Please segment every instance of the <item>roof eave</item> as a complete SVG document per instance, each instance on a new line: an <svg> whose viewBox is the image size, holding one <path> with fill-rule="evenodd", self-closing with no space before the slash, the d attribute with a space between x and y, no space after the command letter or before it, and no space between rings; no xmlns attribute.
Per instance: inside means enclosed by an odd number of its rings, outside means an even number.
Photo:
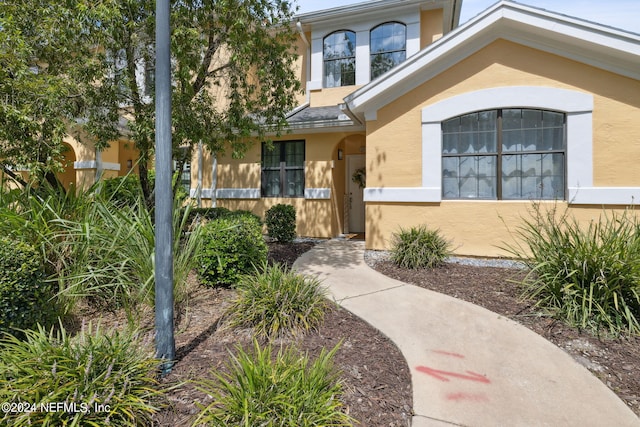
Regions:
<svg viewBox="0 0 640 427"><path fill-rule="evenodd" d="M633 33L519 4L506 1L501 1L429 46L388 73L355 91L344 99L348 110L360 120L373 117L378 109L439 74L497 39L501 38L556 54L635 79L640 79L640 36Z"/></svg>

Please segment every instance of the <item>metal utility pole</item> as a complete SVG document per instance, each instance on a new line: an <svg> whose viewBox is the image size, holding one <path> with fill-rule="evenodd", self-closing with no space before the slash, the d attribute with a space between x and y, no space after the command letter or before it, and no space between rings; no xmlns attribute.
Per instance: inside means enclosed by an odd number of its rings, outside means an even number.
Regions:
<svg viewBox="0 0 640 427"><path fill-rule="evenodd" d="M161 368L163 377L171 371L175 358L173 291L173 234L172 223L173 199L171 178L172 178L171 76L170 49L170 0L156 0L156 80L155 84L156 100L156 122L155 127L156 161L155 208L155 298L156 356L163 360Z"/></svg>

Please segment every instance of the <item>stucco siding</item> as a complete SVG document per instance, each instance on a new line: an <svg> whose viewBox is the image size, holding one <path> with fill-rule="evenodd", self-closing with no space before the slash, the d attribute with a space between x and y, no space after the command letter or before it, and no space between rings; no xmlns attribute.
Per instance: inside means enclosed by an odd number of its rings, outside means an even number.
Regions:
<svg viewBox="0 0 640 427"><path fill-rule="evenodd" d="M583 164L584 168L592 168L593 187L640 187L640 168L636 167L640 155L640 82L565 58L499 39L376 112L376 120L367 122L367 151L368 187L421 187L422 175L432 173L422 165L422 123L420 113L423 109L441 101L472 92L495 88L518 86L556 88L584 94L593 97L592 126L593 165ZM367 247L375 249L388 248L391 233L401 224L406 227L423 223L442 229L446 236L456 241L456 252L465 255L494 256L505 255L496 247L511 238L505 224L515 227L532 203L528 202L488 201L444 201L437 203L382 203L376 200L367 202ZM599 214L603 209L569 204L571 213L585 220ZM524 99L521 105L501 105L496 107L518 107L527 104ZM575 149L566 156L577 155Z"/></svg>
<svg viewBox="0 0 640 427"><path fill-rule="evenodd" d="M510 255L503 248L507 245L517 244L516 231L525 218L532 219L532 203L525 201L505 201L498 203L487 201L444 201L440 203L407 203L401 204L379 203L367 203L367 213L366 243L368 249L389 249L392 235L400 229L425 224L431 228L439 229L444 237L451 241L455 253L460 255L486 257L501 257ZM601 206L568 207L572 216L581 222L596 220L605 212ZM567 208L567 202L540 201L541 209L555 209L558 214L564 213ZM624 207L616 206L606 211L608 215L614 212L622 215Z"/></svg>

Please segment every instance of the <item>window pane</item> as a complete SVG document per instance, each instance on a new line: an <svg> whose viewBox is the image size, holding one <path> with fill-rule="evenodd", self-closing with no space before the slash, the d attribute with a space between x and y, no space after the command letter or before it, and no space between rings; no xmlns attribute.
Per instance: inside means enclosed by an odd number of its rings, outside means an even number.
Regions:
<svg viewBox="0 0 640 427"><path fill-rule="evenodd" d="M304 160L304 142L299 141L297 142L290 142L286 143L285 148L285 160L287 167L297 166L299 167L303 166Z"/></svg>
<svg viewBox="0 0 640 427"><path fill-rule="evenodd" d="M325 87L335 87L351 85L355 84L355 33L350 31L338 31L324 38L323 59L324 57L324 81Z"/></svg>
<svg viewBox="0 0 640 427"><path fill-rule="evenodd" d="M273 170L264 170L263 173L263 195L269 197L280 196L280 170L271 171Z"/></svg>
<svg viewBox="0 0 640 427"><path fill-rule="evenodd" d="M456 134L443 134L443 154L454 154L458 153L458 140L459 134L455 133Z"/></svg>
<svg viewBox="0 0 640 427"><path fill-rule="evenodd" d="M443 122L443 154L453 154L458 153L458 149L459 131L460 122L459 118L456 118Z"/></svg>
<svg viewBox="0 0 640 427"><path fill-rule="evenodd" d="M522 127L521 122L521 118L522 110L518 109L503 109L502 112L503 126L503 130L521 129Z"/></svg>
<svg viewBox="0 0 640 427"><path fill-rule="evenodd" d="M443 157L443 198L459 198L458 175L458 169L459 157Z"/></svg>
<svg viewBox="0 0 640 427"><path fill-rule="evenodd" d="M541 192L540 197L543 199L564 199L565 195L564 164L564 154L560 153L555 154L548 154L542 155L542 169Z"/></svg>
<svg viewBox="0 0 640 427"><path fill-rule="evenodd" d="M547 111L543 111L543 137L542 146L538 149L543 150L564 150L564 114Z"/></svg>
<svg viewBox="0 0 640 427"><path fill-rule="evenodd" d="M503 199L564 199L564 153L556 154L539 154L505 155L502 159Z"/></svg>
<svg viewBox="0 0 640 427"><path fill-rule="evenodd" d="M304 170L300 169L295 169L291 170L286 170L286 181L285 196L290 197L300 197L304 195Z"/></svg>
<svg viewBox="0 0 640 427"><path fill-rule="evenodd" d="M370 50L371 54L370 58L371 78L374 79L381 75L402 62L406 59L406 28L404 24L396 23L387 23L379 26L371 30L370 35Z"/></svg>
<svg viewBox="0 0 640 427"><path fill-rule="evenodd" d="M304 171L305 141L283 141L274 143L274 150L266 151L266 144L263 144L262 159L263 157L262 173L261 177L262 181L262 196L267 197L300 197L304 196Z"/></svg>
<svg viewBox="0 0 640 427"><path fill-rule="evenodd" d="M272 151L267 149L266 145L263 146L263 167L268 168L279 167L280 163L280 143L274 142Z"/></svg>

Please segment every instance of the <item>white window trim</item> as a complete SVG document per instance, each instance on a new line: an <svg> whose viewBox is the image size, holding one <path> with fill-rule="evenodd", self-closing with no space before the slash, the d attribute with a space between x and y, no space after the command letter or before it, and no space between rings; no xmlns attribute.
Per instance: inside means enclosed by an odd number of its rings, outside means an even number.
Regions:
<svg viewBox="0 0 640 427"><path fill-rule="evenodd" d="M558 88L530 86L518 86L486 89L458 95L441 101L422 109L422 186L415 188L365 188L365 201L386 202L440 202L442 198L442 122L447 119L477 111L511 107L545 109L565 112L567 119L567 184L568 188L567 201L572 204L632 204L640 199L640 188L630 187L607 188L593 187L593 95L586 93Z"/></svg>
<svg viewBox="0 0 640 427"><path fill-rule="evenodd" d="M343 30L348 30L356 33L356 85L363 85L370 82L370 30L381 24L392 21L403 23L407 30L406 58L409 58L420 51L420 14L415 12L409 12L396 15L382 16L374 19L355 22L352 17L348 22L336 22L326 26L319 26L313 29L311 40L311 79L307 84L307 90L323 90L324 72L323 42L325 37L336 31Z"/></svg>
<svg viewBox="0 0 640 427"><path fill-rule="evenodd" d="M211 199L213 194L220 199L260 199L260 188L222 188L214 190L210 188L202 188L200 196L203 199ZM305 188L304 199L317 200L331 199L331 188ZM192 188L190 191L190 198L197 198L197 189ZM288 197L280 197L284 199Z"/></svg>

